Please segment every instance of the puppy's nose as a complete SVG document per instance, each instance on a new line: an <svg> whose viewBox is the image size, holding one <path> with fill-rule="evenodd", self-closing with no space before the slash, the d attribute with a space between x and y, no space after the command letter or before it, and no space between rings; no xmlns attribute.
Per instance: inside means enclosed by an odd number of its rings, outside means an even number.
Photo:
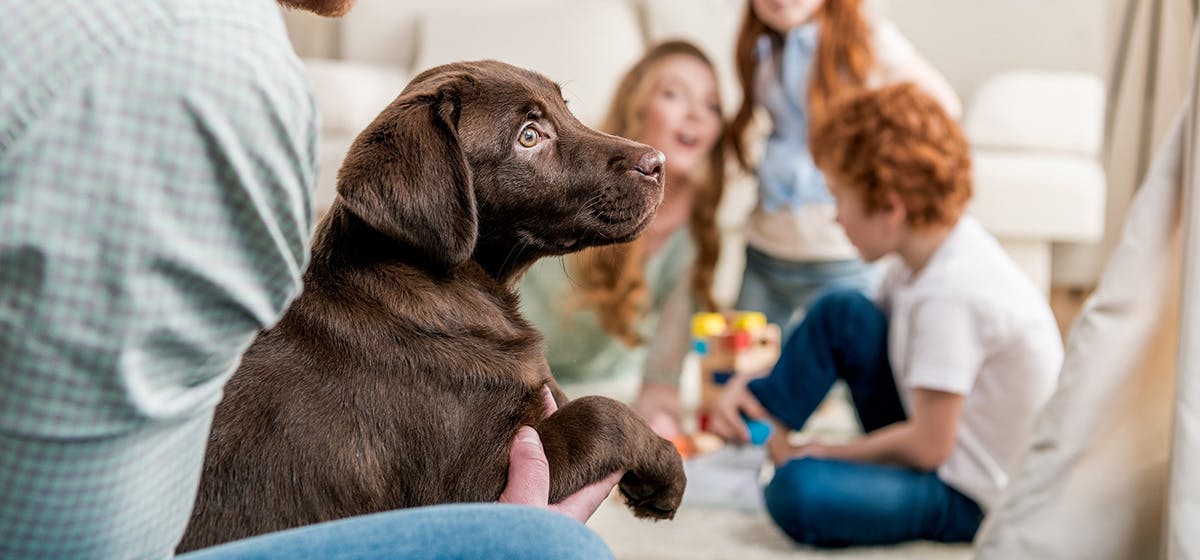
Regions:
<svg viewBox="0 0 1200 560"><path fill-rule="evenodd" d="M657 181L661 181L665 164L665 155L660 151L656 149L650 149L642 154L634 166L635 170L644 175Z"/></svg>

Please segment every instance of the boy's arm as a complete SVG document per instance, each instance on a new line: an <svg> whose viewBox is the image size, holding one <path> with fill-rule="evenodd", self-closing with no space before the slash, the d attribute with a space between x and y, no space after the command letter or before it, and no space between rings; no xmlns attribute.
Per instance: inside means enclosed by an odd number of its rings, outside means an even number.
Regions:
<svg viewBox="0 0 1200 560"><path fill-rule="evenodd" d="M919 303L902 317L893 317L892 321L906 321L906 328L893 330L893 334L903 331L908 333L902 343L906 349L905 374L897 376L898 389L909 394L906 420L874 431L852 443L835 446L809 446L795 451L802 455L901 465L919 470L933 470L945 462L953 448L959 425L965 396L971 392L985 357L984 329L973 306L961 301L943 298ZM787 447L776 442L773 457L779 459L792 455Z"/></svg>
<svg viewBox="0 0 1200 560"><path fill-rule="evenodd" d="M784 456L778 453L778 442L774 453L777 460L806 456L829 458L851 461L898 465L922 471L933 471L947 460L954 446L961 414L964 397L958 394L928 389L914 389L913 394L913 404L910 419L874 431L855 441L844 445L808 445L793 449Z"/></svg>

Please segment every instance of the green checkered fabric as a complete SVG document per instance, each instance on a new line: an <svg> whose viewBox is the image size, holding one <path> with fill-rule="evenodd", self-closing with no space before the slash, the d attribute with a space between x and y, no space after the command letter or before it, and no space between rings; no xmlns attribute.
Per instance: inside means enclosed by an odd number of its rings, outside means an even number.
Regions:
<svg viewBox="0 0 1200 560"><path fill-rule="evenodd" d="M299 290L311 228L311 187L315 180L316 108L303 68L291 48L274 0L0 0L0 325L0 558L160 558L170 556L190 514L212 412L240 355L259 330L275 322Z"/></svg>

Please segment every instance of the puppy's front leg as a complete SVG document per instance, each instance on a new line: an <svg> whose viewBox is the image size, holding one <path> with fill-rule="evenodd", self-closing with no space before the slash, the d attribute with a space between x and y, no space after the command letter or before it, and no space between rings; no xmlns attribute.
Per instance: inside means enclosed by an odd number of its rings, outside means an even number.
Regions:
<svg viewBox="0 0 1200 560"><path fill-rule="evenodd" d="M556 503L583 487L617 470L626 470L619 486L635 516L662 519L672 518L680 503L686 482L681 458L673 445L653 432L646 423L631 408L612 399L595 396L587 396L571 401L536 426L542 441L550 467L551 480L550 501Z"/></svg>

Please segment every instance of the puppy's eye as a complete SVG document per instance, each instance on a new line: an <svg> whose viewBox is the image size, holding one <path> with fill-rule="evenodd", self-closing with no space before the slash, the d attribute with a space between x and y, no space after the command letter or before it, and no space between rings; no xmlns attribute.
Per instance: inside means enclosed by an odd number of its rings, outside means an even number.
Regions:
<svg viewBox="0 0 1200 560"><path fill-rule="evenodd" d="M533 126L526 126L521 132L517 141L524 147L531 148L535 146L540 139L540 134Z"/></svg>

